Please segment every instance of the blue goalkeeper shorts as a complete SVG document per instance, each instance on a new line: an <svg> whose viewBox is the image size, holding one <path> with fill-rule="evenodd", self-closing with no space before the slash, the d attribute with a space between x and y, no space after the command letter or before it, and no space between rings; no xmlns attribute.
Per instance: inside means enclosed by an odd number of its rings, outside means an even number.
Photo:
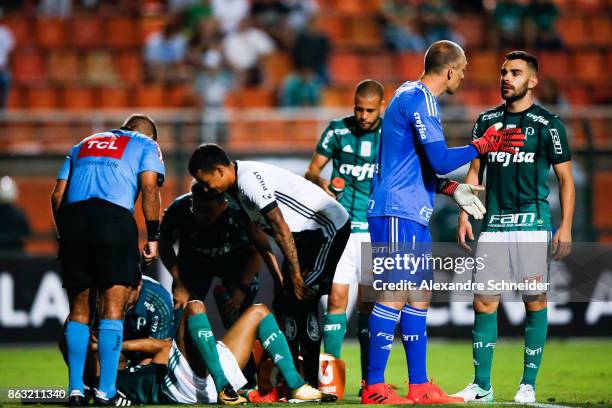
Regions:
<svg viewBox="0 0 612 408"><path fill-rule="evenodd" d="M402 218L390 216L368 217L372 247L373 275L375 280L380 279L384 282L390 283L409 282L419 285L425 280L431 281L433 277L431 255L431 235L428 227L414 221Z"/></svg>

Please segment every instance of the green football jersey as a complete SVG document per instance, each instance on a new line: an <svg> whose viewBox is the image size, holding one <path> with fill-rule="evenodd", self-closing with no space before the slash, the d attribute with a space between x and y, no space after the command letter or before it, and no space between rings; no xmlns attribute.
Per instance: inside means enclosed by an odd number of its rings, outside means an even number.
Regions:
<svg viewBox="0 0 612 408"><path fill-rule="evenodd" d="M380 118L379 124L374 130L367 132L360 129L354 115L331 121L323 133L317 145L316 152L333 160L333 168L332 177L342 177L345 182L344 190L338 201L346 209L350 216L352 228L352 232L368 232L368 226L366 216L366 210L371 188L371 182L373 178L382 122L382 118Z"/></svg>
<svg viewBox="0 0 612 408"><path fill-rule="evenodd" d="M550 166L571 160L565 129L559 117L534 103L529 109L519 113L506 112L504 104L481 113L473 129L473 139L479 139L489 126L499 122L503 123L503 128L521 128L526 137L524 146L514 155L503 152L489 152L486 161L486 205L487 211L482 231L520 231L551 230L551 217L547 198L549 193L548 178Z"/></svg>

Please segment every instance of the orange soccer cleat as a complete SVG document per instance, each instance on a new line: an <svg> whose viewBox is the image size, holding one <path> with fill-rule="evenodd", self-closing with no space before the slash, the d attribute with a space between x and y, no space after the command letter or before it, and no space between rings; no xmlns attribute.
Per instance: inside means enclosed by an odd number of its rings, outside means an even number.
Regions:
<svg viewBox="0 0 612 408"><path fill-rule="evenodd" d="M434 384L433 380L429 382L421 384L409 384L409 393L407 397L416 404L443 404L464 403L463 398L451 396L447 395L438 385Z"/></svg>
<svg viewBox="0 0 612 408"><path fill-rule="evenodd" d="M413 402L409 399L399 396L388 384L382 383L367 385L362 382L361 404L412 404Z"/></svg>

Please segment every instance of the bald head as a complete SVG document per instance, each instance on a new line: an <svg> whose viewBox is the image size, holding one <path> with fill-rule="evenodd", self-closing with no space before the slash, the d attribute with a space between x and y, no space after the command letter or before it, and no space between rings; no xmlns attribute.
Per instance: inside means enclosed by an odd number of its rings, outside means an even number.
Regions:
<svg viewBox="0 0 612 408"><path fill-rule="evenodd" d="M121 128L124 129L135 131L147 136L151 137L153 140L157 140L157 129L154 121L149 116L142 114L132 114L125 120Z"/></svg>
<svg viewBox="0 0 612 408"><path fill-rule="evenodd" d="M428 49L425 55L424 68L425 74L433 75L443 73L445 69L462 62L465 60L465 55L463 49L457 44L451 41L445 40L434 42Z"/></svg>

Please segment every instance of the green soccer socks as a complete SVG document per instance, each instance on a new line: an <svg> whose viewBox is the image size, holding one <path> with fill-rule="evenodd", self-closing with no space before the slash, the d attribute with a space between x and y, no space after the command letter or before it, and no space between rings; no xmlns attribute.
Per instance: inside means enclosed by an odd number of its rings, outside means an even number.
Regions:
<svg viewBox="0 0 612 408"><path fill-rule="evenodd" d="M524 365L523 376L521 380L521 384L530 384L535 390L535 383L538 371L541 363L543 351L546 340L548 324L547 315L547 308L534 312L527 311L526 316L524 359Z"/></svg>
<svg viewBox="0 0 612 408"><path fill-rule="evenodd" d="M219 392L229 383L221 366L215 340L210 323L206 314L200 313L188 317L187 321L189 334L205 363L214 381L217 392Z"/></svg>
<svg viewBox="0 0 612 408"><path fill-rule="evenodd" d="M493 313L480 313L476 312L475 317L474 328L472 332L473 348L473 359L475 372L474 383L485 390L489 390L491 386L491 370L494 350L497 339L497 312Z"/></svg>
<svg viewBox="0 0 612 408"><path fill-rule="evenodd" d="M297 370L294 364L292 355L285 337L272 314L268 314L260 323L258 329L258 337L263 347L273 360L275 364L279 369L287 385L291 389L297 389L306 383Z"/></svg>
<svg viewBox="0 0 612 408"><path fill-rule="evenodd" d="M326 313L323 318L323 335L324 351L329 354L333 355L337 359L339 359L341 355L341 348L347 329L347 318L346 313L332 314Z"/></svg>

